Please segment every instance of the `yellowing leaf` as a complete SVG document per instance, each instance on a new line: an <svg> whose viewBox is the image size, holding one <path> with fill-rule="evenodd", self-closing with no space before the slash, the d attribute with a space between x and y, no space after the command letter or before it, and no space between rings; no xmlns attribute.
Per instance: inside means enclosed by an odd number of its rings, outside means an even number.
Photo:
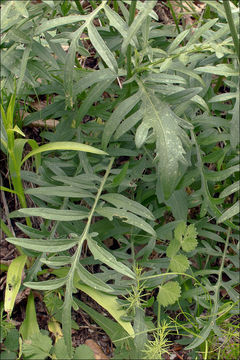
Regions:
<svg viewBox="0 0 240 360"><path fill-rule="evenodd" d="M4 305L4 309L8 314L10 317L12 312L17 294L18 294L22 280L22 272L27 259L27 255L21 255L13 260L10 265L8 270L7 277L5 296Z"/></svg>
<svg viewBox="0 0 240 360"><path fill-rule="evenodd" d="M49 331L53 333L55 337L55 342L56 342L63 337L62 329L61 328L59 323L53 318L52 320L48 322L48 327Z"/></svg>

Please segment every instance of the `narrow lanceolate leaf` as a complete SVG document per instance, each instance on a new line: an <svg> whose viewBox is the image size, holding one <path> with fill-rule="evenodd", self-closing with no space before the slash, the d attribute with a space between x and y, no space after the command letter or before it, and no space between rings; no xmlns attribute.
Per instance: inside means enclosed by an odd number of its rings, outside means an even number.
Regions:
<svg viewBox="0 0 240 360"><path fill-rule="evenodd" d="M36 239L16 238L7 238L6 240L11 243L18 246L32 250L40 252L57 252L64 251L71 248L72 247L76 244L77 240L73 238L74 239L50 239L52 240L46 239L47 240L40 239Z"/></svg>
<svg viewBox="0 0 240 360"><path fill-rule="evenodd" d="M230 143L233 149L237 148L236 147L239 143L240 136L239 133L239 92L237 92L236 98L236 102L233 109L233 113L230 128Z"/></svg>
<svg viewBox="0 0 240 360"><path fill-rule="evenodd" d="M48 280L39 282L26 282L25 281L24 286L37 290L53 290L57 289L61 287L66 283L67 279L65 277L63 278L57 278L52 280Z"/></svg>
<svg viewBox="0 0 240 360"><path fill-rule="evenodd" d="M110 286L100 279L99 279L95 276L89 272L79 263L77 266L77 271L80 281L87 285L92 287L94 289L104 292L108 293L112 293L113 291L114 290Z"/></svg>
<svg viewBox="0 0 240 360"><path fill-rule="evenodd" d="M53 29L53 28L68 24L73 24L73 23L86 20L87 16L81 15L70 15L64 17L52 19L53 20L46 21L43 23L38 27L37 28L35 32L35 35L39 35L43 32Z"/></svg>
<svg viewBox="0 0 240 360"><path fill-rule="evenodd" d="M231 195L231 194L240 190L240 181L237 181L230 185L222 191L219 197L221 198L225 198L227 196Z"/></svg>
<svg viewBox="0 0 240 360"><path fill-rule="evenodd" d="M178 174L179 162L187 164L185 157L185 151L183 147L182 141L186 135L183 130L178 124L178 119L177 117L166 103L161 101L150 89L146 88L140 81L139 84L142 90L142 98L143 122L149 129L153 129L156 139L156 159L158 172L163 189L165 198L168 199L174 190L178 180Z"/></svg>
<svg viewBox="0 0 240 360"><path fill-rule="evenodd" d="M95 260L99 260L103 263L107 265L118 272L133 279L135 279L135 275L131 269L130 269L125 265L121 262L117 261L117 259L108 251L98 245L96 241L92 240L92 239L89 235L88 240L88 246L90 250L93 255Z"/></svg>
<svg viewBox="0 0 240 360"><path fill-rule="evenodd" d="M226 64L219 64L215 66L209 66L211 65L195 68L195 71L202 73L208 73L216 75L225 76L225 77L232 76L239 76L239 71L236 70L233 66L234 65Z"/></svg>
<svg viewBox="0 0 240 360"><path fill-rule="evenodd" d="M157 300L161 306L167 306L173 304L177 301L180 296L181 292L181 289L178 283L174 281L169 281L169 282L160 287L159 292L157 298Z"/></svg>
<svg viewBox="0 0 240 360"><path fill-rule="evenodd" d="M78 198L95 197L95 195L83 189L72 186L53 186L51 187L44 187L32 188L25 191L26 194L29 194L37 196L38 195L57 196L61 197Z"/></svg>
<svg viewBox="0 0 240 360"><path fill-rule="evenodd" d="M8 269L7 276L6 287L4 305L4 309L8 314L10 317L12 312L17 294L18 294L22 280L22 272L26 262L28 256L22 255L13 260L10 265Z"/></svg>
<svg viewBox="0 0 240 360"><path fill-rule="evenodd" d="M128 26L127 24L119 14L111 9L107 4L104 9L105 12L107 17L108 17L110 25L117 29L120 34L121 34L123 38L126 38L128 35ZM134 43L133 44L134 46Z"/></svg>
<svg viewBox="0 0 240 360"><path fill-rule="evenodd" d="M116 130L119 125L124 118L140 100L140 92L137 92L137 93L126 99L120 103L116 109L112 114L106 124L104 130L103 134L102 141L103 148L107 149L106 148L109 142L111 137Z"/></svg>
<svg viewBox="0 0 240 360"><path fill-rule="evenodd" d="M135 18L133 22L128 31L128 35L127 36L124 40L122 46L122 52L125 53L129 44L132 39L137 33L142 26L142 23L143 25L145 19L148 17L156 3L156 0L148 0L144 5L144 6L137 16Z"/></svg>
<svg viewBox="0 0 240 360"><path fill-rule="evenodd" d="M88 217L88 213L84 211L66 210L62 210L47 208L42 208L38 207L40 208L23 208L19 210L15 211L14 211L10 214L10 218L18 217L33 216L38 216L44 218L44 219L60 221L72 221L81 220Z"/></svg>
<svg viewBox="0 0 240 360"><path fill-rule="evenodd" d="M46 144L41 146L37 149L35 149L26 155L22 161L21 165L22 164L30 157L40 153L48 151L63 150L67 150L80 151L93 153L103 155L107 155L107 153L101 150L91 146L80 143L67 141L65 142L54 142Z"/></svg>
<svg viewBox="0 0 240 360"><path fill-rule="evenodd" d="M156 236L156 234L153 228L149 224L139 217L125 210L113 208L114 207L98 207L97 206L96 211L99 215L106 217L111 221L111 219L112 221L114 216L119 217L123 220L122 221L137 227L145 231L154 236Z"/></svg>
<svg viewBox="0 0 240 360"><path fill-rule="evenodd" d="M118 66L115 58L113 54L108 47L98 32L94 25L90 22L87 27L88 29L88 34L91 42L94 47L104 61L107 65L112 71L117 72L118 68Z"/></svg>
<svg viewBox="0 0 240 360"><path fill-rule="evenodd" d="M218 218L217 223L221 223L229 219L238 214L239 214L240 210L240 203L238 200L236 203L227 210Z"/></svg>
<svg viewBox="0 0 240 360"><path fill-rule="evenodd" d="M114 193L102 195L101 198L102 199L112 204L118 208L121 208L132 212L136 214L137 215L142 216L151 220L154 220L154 217L152 213L145 207L139 203L130 199L129 199L124 196L120 194Z"/></svg>

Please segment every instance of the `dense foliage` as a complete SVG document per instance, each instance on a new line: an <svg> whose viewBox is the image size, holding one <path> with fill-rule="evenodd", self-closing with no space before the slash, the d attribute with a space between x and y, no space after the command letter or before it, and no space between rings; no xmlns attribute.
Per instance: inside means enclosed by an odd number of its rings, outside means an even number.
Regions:
<svg viewBox="0 0 240 360"><path fill-rule="evenodd" d="M25 320L18 331L1 314L5 355L14 358L17 352L25 359L66 358L73 359L92 358L93 354L85 345L72 348L71 329L77 326L72 317L72 311L81 308L93 318L109 336L115 346L113 359L159 359L172 350L169 336L179 335L176 341L183 344L193 358L225 356L226 342L235 343L236 328L230 321L238 312L238 283L239 143L238 121L239 113L239 47L237 30L239 26L238 9L232 1L204 1L206 6L200 15L191 6L186 9L195 18L192 27L184 22L184 5L180 2L166 1L174 21L168 25L158 22L157 0L140 1L108 0L83 2L79 1L44 1L39 2L21 1L3 1L1 7L2 60L1 65L2 98L1 113L1 150L7 157L9 169L9 186L0 186L3 191L16 193L21 207L10 214L10 219L25 218L25 222L15 222L23 236L14 237L2 220L2 229L7 235L7 241L16 245L19 255L8 268L4 307L8 320L12 314L17 294L25 288L41 291L52 322L48 328L55 336L54 344L46 331L40 331L36 318L33 290L28 297ZM25 138L25 128L37 121L55 119L57 126L53 129L47 127L41 132L42 144L33 139ZM106 318L81 301L80 291L87 294L110 313L116 321ZM37 111L35 105L42 100L46 105ZM32 225L34 216L40 219L37 226ZM219 337L225 339L223 345L215 343ZM25 153L26 143L33 149ZM231 358L236 358L237 346ZM176 12L176 3L182 12Z"/></svg>

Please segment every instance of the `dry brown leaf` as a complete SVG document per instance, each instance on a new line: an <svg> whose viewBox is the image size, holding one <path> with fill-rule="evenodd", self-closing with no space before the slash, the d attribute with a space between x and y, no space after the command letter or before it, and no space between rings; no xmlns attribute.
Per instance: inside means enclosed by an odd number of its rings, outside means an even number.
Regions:
<svg viewBox="0 0 240 360"><path fill-rule="evenodd" d="M96 342L90 339L87 339L85 342L86 345L90 348L91 348L94 353L94 356L96 360L108 360L108 358L103 352L99 346Z"/></svg>

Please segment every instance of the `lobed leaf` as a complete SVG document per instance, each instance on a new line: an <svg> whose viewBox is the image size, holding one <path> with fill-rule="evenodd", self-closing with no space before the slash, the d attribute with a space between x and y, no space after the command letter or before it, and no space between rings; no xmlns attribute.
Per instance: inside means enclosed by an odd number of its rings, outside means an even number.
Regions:
<svg viewBox="0 0 240 360"><path fill-rule="evenodd" d="M157 296L157 300L160 305L165 307L166 306L174 304L179 298L181 293L181 289L178 283L174 281L170 281L160 287L159 288L159 292Z"/></svg>

